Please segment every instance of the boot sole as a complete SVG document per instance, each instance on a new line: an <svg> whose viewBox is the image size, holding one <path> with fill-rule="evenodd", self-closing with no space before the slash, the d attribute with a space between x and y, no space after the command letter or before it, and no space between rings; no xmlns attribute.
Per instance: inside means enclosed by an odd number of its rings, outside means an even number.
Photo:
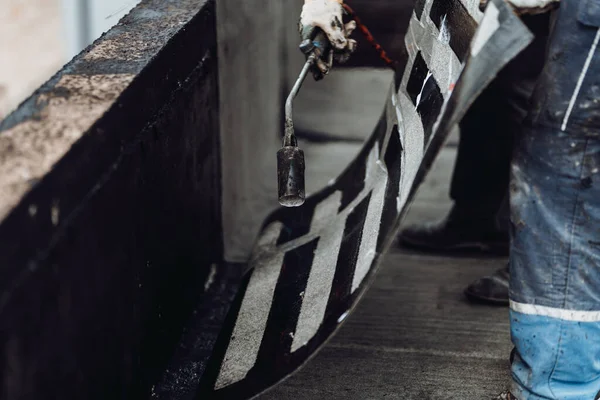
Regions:
<svg viewBox="0 0 600 400"><path fill-rule="evenodd" d="M468 251L498 255L506 256L509 254L508 243L496 242L484 243L486 242L466 242L445 246L437 246L426 243L400 237L399 241L402 246L410 248L432 252L463 252Z"/></svg>
<svg viewBox="0 0 600 400"><path fill-rule="evenodd" d="M479 295L473 292L464 289L464 294L471 302L482 303L490 305L499 306L509 306L509 298L502 299L498 298L493 298Z"/></svg>

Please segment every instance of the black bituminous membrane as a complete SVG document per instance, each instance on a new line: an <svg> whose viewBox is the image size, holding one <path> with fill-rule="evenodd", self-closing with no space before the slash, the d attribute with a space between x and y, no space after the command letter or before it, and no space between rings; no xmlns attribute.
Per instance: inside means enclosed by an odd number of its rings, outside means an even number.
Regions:
<svg viewBox="0 0 600 400"><path fill-rule="evenodd" d="M280 275L275 289L271 308L255 366L250 373L254 377L250 379L262 379L265 374L279 375L277 365L281 367L289 363L290 351L305 291L314 257L315 252L319 239L316 239L304 245L285 254Z"/></svg>
<svg viewBox="0 0 600 400"><path fill-rule="evenodd" d="M263 228L276 221L282 222L284 227L277 242L278 246L299 238L309 233L310 231L312 219L316 206L336 191L342 191L341 205L338 211L342 211L365 189L366 162L360 162L356 161L346 170L342 174L334 186L330 186L315 194L308 197L305 204L300 207L296 207L290 208L282 207L269 216L263 225ZM385 134L386 122L381 120L376 129L377 134L370 137L358 155L356 160L366 160L373 147L382 143Z"/></svg>
<svg viewBox="0 0 600 400"><path fill-rule="evenodd" d="M433 126L441 110L444 101L443 96L435 78L431 76L427 79L429 69L419 50L416 56L407 85L407 92L413 103L417 107L417 111L422 121L424 132L424 143L426 147L433 130ZM419 100L419 93L421 96ZM419 102L417 105L417 98Z"/></svg>
<svg viewBox="0 0 600 400"><path fill-rule="evenodd" d="M433 130L433 126L441 111L444 100L439 87L434 77L432 75L424 85L420 101L417 107L417 111L421 119L424 131L424 145L426 149Z"/></svg>
<svg viewBox="0 0 600 400"><path fill-rule="evenodd" d="M340 185L343 189L342 193L341 204L339 210L341 212L362 192L365 187L366 166L367 162L363 162L355 168L352 174L349 174L343 178L343 182L340 180ZM369 148L370 151L370 145Z"/></svg>
<svg viewBox="0 0 600 400"><path fill-rule="evenodd" d="M329 315L342 302L350 296L352 283L365 222L369 203L371 198L371 192L354 209L348 216L344 230L343 237L340 249L331 291L328 302L326 314Z"/></svg>
<svg viewBox="0 0 600 400"><path fill-rule="evenodd" d="M426 78L429 71L428 67L425 61L422 56L420 50L415 57L415 58L407 84L406 90L410 98L415 106L417 105L417 98L423 86L423 83Z"/></svg>
<svg viewBox="0 0 600 400"><path fill-rule="evenodd" d="M461 62L464 61L468 53L471 39L475 33L478 25L468 12L460 0L437 0L433 2L430 13L430 17L438 29L441 29L443 19L446 18L446 24L450 37L450 46Z"/></svg>
<svg viewBox="0 0 600 400"><path fill-rule="evenodd" d="M389 123L386 118L381 118L375 128L375 134L377 135L378 139L376 145L377 145L379 150L379 154L382 154L384 150L383 148L385 140L388 124Z"/></svg>
<svg viewBox="0 0 600 400"><path fill-rule="evenodd" d="M302 301L301 293L305 291L313 261L315 252L319 239L316 239L298 248L286 253L275 290L267 323L264 332L256 362L245 379L214 392L212 390L215 384L230 341L246 290L250 275L236 300L216 348L211 364L210 373L204 376L198 398L224 399L237 398L249 398L274 384L282 377L297 368L300 363L308 357L308 349L291 354L291 346L301 307Z"/></svg>
<svg viewBox="0 0 600 400"><path fill-rule="evenodd" d="M381 220L380 232L377 245L377 251L381 250L385 240L388 236L388 232L391 230L398 215L397 204L396 200L399 195L400 180L401 176L402 148L398 129L397 125L394 125L391 134L386 152L384 156L384 160L388 173L388 180L385 197L385 204Z"/></svg>
<svg viewBox="0 0 600 400"><path fill-rule="evenodd" d="M299 238L309 233L312 219L315 209L314 205L305 204L304 206L289 208L282 208L281 210L280 221L285 221L284 225L277 242L277 247L288 242Z"/></svg>
<svg viewBox="0 0 600 400"><path fill-rule="evenodd" d="M420 20L423 12L426 1L427 0L416 0L414 6L414 11L417 18L418 19Z"/></svg>

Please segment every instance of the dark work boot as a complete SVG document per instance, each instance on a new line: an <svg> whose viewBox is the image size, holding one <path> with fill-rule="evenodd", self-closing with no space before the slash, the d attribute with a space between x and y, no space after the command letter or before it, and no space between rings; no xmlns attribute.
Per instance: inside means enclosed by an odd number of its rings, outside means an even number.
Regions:
<svg viewBox="0 0 600 400"><path fill-rule="evenodd" d="M415 225L408 227L399 234L399 241L402 246L415 249L433 252L455 252L474 251L499 255L508 255L509 233L499 229L495 216L475 217L466 210L460 211L455 205L446 218L438 222Z"/></svg>
<svg viewBox="0 0 600 400"><path fill-rule="evenodd" d="M507 265L493 273L492 275L481 278L477 280L467 287L464 292L469 300L477 302L483 302L496 305L509 305L509 268L507 263Z"/></svg>

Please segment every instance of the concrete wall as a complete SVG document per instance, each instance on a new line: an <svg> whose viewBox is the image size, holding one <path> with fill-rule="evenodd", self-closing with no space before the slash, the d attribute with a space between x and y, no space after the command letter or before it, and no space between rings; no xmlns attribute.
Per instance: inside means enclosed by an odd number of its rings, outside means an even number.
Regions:
<svg viewBox="0 0 600 400"><path fill-rule="evenodd" d="M217 30L219 50L220 118L223 177L223 230L226 260L232 262L245 262L248 258L261 225L268 213L278 206L276 180L276 153L281 145L280 137L283 127L281 112L283 105L283 85L286 71L284 53L286 42L283 34L287 28L282 17L285 13L287 3L295 0L276 1L268 0L219 0L217 4Z"/></svg>
<svg viewBox="0 0 600 400"><path fill-rule="evenodd" d="M0 123L0 355L0 398L8 400L25 399L126 399L149 398L153 386L163 372L181 336L184 325L222 261L218 111L218 80L214 1L181 0L177 1L146 0L133 13L41 87L17 110Z"/></svg>
<svg viewBox="0 0 600 400"><path fill-rule="evenodd" d="M0 355L0 397L7 400L37 398L145 398L164 371L180 339L185 324L224 261L246 261L265 216L278 206L276 188L276 153L281 144L283 100L286 94L288 38L296 33L296 0L276 1L146 0L120 23L74 59L0 123Z"/></svg>

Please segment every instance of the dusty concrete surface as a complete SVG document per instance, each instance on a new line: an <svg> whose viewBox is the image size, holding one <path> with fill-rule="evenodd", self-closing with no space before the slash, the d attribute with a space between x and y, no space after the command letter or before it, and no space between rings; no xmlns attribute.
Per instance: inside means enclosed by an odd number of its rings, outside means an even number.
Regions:
<svg viewBox="0 0 600 400"><path fill-rule="evenodd" d="M63 26L61 11L61 0L3 0L0 9L0 121L34 90L52 76L67 61L64 41Z"/></svg>
<svg viewBox="0 0 600 400"><path fill-rule="evenodd" d="M181 1L181 8L161 6L148 2L132 16L125 20L126 27L117 27L75 59L29 98L20 109L0 123L0 221L15 206L31 187L32 183L42 178L88 130L102 114L109 109L132 81L136 73L142 70L165 44L206 2Z"/></svg>
<svg viewBox="0 0 600 400"><path fill-rule="evenodd" d="M7 215L29 189L35 181L41 179L68 150L112 104L135 76L131 74L113 75L112 74L91 76L81 75L67 75L62 77L54 88L54 93L44 93L37 98L37 105L41 106L38 118L32 118L1 131L0 138L0 221Z"/></svg>

